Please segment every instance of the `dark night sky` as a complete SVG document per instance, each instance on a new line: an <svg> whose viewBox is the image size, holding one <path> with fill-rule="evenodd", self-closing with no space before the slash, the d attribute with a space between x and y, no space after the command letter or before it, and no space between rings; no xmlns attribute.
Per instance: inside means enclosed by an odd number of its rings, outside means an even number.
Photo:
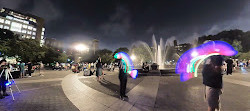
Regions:
<svg viewBox="0 0 250 111"><path fill-rule="evenodd" d="M196 38L202 35L215 34L223 30L235 29L236 28L246 31L250 30L250 2L243 0L129 0L125 1L121 0L0 0L0 8L4 7L27 13L30 13L42 17L46 20L45 29L46 27L46 37L56 38L65 42L67 47L72 43L82 41L86 43L94 38L99 39L101 48L107 48L113 50L124 45L128 47L135 41L140 40L151 43L152 34L154 33L157 39L162 38L170 40L176 39L180 42L191 42Z"/></svg>

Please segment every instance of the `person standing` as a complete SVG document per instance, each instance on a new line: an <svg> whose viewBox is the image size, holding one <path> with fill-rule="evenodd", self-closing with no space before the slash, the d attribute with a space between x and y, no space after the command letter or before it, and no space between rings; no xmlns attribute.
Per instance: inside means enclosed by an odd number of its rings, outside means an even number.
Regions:
<svg viewBox="0 0 250 111"><path fill-rule="evenodd" d="M96 66L96 71L97 81L100 81L102 77L102 67L101 58L98 58L98 60Z"/></svg>
<svg viewBox="0 0 250 111"><path fill-rule="evenodd" d="M249 59L246 63L246 67L250 66L249 65L249 61L250 61Z"/></svg>
<svg viewBox="0 0 250 111"><path fill-rule="evenodd" d="M222 79L222 70L221 68L223 64L223 57L219 55L214 55L216 56L210 56L207 60L206 58L205 63L202 72L203 79L203 83L205 86L205 97L208 104L208 111L213 111L217 110L219 111L220 109L220 97L222 93L223 82Z"/></svg>
<svg viewBox="0 0 250 111"><path fill-rule="evenodd" d="M43 75L44 71L44 63L43 65L42 60L39 64L39 76L45 76Z"/></svg>
<svg viewBox="0 0 250 111"><path fill-rule="evenodd" d="M232 75L233 63L232 59L230 58L225 61L227 64L227 76L228 74Z"/></svg>
<svg viewBox="0 0 250 111"><path fill-rule="evenodd" d="M126 94L127 78L127 74L126 71L127 73L126 66L126 65L124 61L122 60L120 60L119 65L119 73L120 87L120 99L123 100L125 99L123 98L128 98L128 96Z"/></svg>
<svg viewBox="0 0 250 111"><path fill-rule="evenodd" d="M27 77L33 77L31 75L32 71L31 73L32 67L32 63L30 62L29 61L27 65L28 67L28 72L29 76Z"/></svg>
<svg viewBox="0 0 250 111"><path fill-rule="evenodd" d="M25 74L25 63L23 62L21 62L19 67L20 69L20 78L23 78Z"/></svg>
<svg viewBox="0 0 250 111"><path fill-rule="evenodd" d="M10 95L6 93L6 85L4 85L8 82L6 76L7 78L6 71L7 70L9 70L7 65L7 61L4 59L0 61L0 73L1 77L0 78L0 99L3 99L5 95L6 96L8 96ZM4 94L1 94L1 90L3 93Z"/></svg>

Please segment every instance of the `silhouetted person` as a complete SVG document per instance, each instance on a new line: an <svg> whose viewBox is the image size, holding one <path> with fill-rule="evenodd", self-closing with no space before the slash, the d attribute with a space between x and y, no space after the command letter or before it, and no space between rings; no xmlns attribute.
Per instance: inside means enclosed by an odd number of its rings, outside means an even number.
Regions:
<svg viewBox="0 0 250 111"><path fill-rule="evenodd" d="M225 61L227 64L227 75L230 74L232 75L233 62L231 58L230 58Z"/></svg>
<svg viewBox="0 0 250 111"><path fill-rule="evenodd" d="M3 99L5 95L6 96L8 96L10 95L6 93L6 85L4 85L8 82L6 76L7 76L5 72L5 71L9 69L7 69L8 67L6 63L6 60L4 59L0 61L0 76L1 74L0 81L0 99ZM3 91L3 94L1 94L1 91Z"/></svg>
<svg viewBox="0 0 250 111"><path fill-rule="evenodd" d="M223 57L219 55L215 55L217 56L212 56L207 59L206 59L202 72L203 79L203 83L205 86L206 90L205 97L208 103L208 111L211 111L220 110L220 96L222 93L222 83L223 85L222 76L222 71L221 67L223 63L222 64L223 58Z"/></svg>
<svg viewBox="0 0 250 111"><path fill-rule="evenodd" d="M102 78L105 79L102 77L103 73L102 75L103 71L102 73L102 67L101 58L98 58L98 60L96 66L96 71L97 81L100 81Z"/></svg>
<svg viewBox="0 0 250 111"><path fill-rule="evenodd" d="M126 66L125 61L121 60L120 59L119 66L119 73L120 87L120 99L123 100L125 99L123 98L128 98L127 94L126 96L126 91L127 79Z"/></svg>
<svg viewBox="0 0 250 111"><path fill-rule="evenodd" d="M32 67L32 63L30 62L27 63L28 68L28 72L29 76L27 77L31 77L31 75L32 71L31 73Z"/></svg>

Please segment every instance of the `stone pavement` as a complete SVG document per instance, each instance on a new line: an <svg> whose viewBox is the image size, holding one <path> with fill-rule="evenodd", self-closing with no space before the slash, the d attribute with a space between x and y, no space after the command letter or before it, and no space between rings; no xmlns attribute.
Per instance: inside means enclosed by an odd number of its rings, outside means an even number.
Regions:
<svg viewBox="0 0 250 111"><path fill-rule="evenodd" d="M119 100L117 96L112 96L117 94L118 88L114 88L115 84L117 86L119 85L117 74L113 74L111 75L105 76L106 80L100 83L96 82L95 77L78 77L75 75L67 75L71 77L72 81L78 80L76 85L74 89L76 92L83 91L76 97L77 93L73 94L76 98L71 98L76 100L72 103L78 105L77 109L84 110L93 110L100 111L104 110L111 111L168 111L198 111L207 110L207 105L204 99L204 86L202 83L202 77L194 78L185 82L180 82L179 77L177 76L146 76L139 78L139 83L132 87L132 89L128 88L129 90L127 94L130 98L128 100L124 101ZM224 86L222 98L222 110L229 111L250 111L250 95L247 93L250 92L249 86L250 82L249 81L250 77L249 72L243 75L240 70L236 72L234 72L233 76L224 76ZM102 84L108 81L108 85L106 86ZM81 94L85 94L83 98L79 98ZM88 100L88 103L83 102ZM94 107L90 107L91 104ZM89 107L84 107L87 105ZM86 100L84 99L89 98Z"/></svg>
<svg viewBox="0 0 250 111"><path fill-rule="evenodd" d="M45 111L43 110L52 111L78 111L78 110L69 100L65 95L62 89L61 85L61 81L64 76L70 73L71 72L63 71L45 71L44 76L40 76L34 75L34 77L28 78L19 79L15 79L16 82L18 86L22 93L18 93L16 87L12 85L12 90L13 88L14 92L15 101L13 101L11 96L9 96L3 99L0 99L0 111ZM57 78L61 78L61 80L59 79Z"/></svg>
<svg viewBox="0 0 250 111"><path fill-rule="evenodd" d="M16 100L12 101L11 95L5 98L0 100L0 111L41 111L45 110L52 111L79 111L77 110L86 111L127 111L202 111L207 109L207 105L204 101L204 85L202 85L202 78L200 75L196 78L191 79L185 82L180 82L179 76L141 76L136 79L129 78L128 81L127 94L130 98L124 101L123 101L118 98L119 94L119 87L118 72L111 72L105 71L105 80L97 83L95 76L82 76L82 72L79 74L75 74L70 71L44 71L42 76L35 75L32 78L16 79L16 82L23 93L18 94L14 86L12 86ZM238 69L232 76L226 75L223 77L224 81L224 85L222 97L222 111L250 111L250 96L249 94L250 90L249 86L250 82L250 76L249 69Z"/></svg>
<svg viewBox="0 0 250 111"><path fill-rule="evenodd" d="M129 99L126 101L122 101L117 97L110 96L98 91L91 88L81 82L76 74L70 74L63 79L62 84L63 89L66 95L73 104L79 109L85 111L94 110L92 111L105 110L115 110L113 111L122 110L126 111L130 110L134 111L138 110L142 108L146 109L150 108L153 109L154 107L156 97L159 83L159 80L160 76L148 77L144 77L143 81L141 82L136 86L128 93Z"/></svg>

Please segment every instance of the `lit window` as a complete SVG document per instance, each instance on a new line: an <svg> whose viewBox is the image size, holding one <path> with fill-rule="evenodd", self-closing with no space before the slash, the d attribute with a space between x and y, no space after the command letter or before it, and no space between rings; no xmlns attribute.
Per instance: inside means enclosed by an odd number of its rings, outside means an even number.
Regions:
<svg viewBox="0 0 250 111"><path fill-rule="evenodd" d="M3 25L0 25L0 28L3 28Z"/></svg>
<svg viewBox="0 0 250 111"><path fill-rule="evenodd" d="M33 31L36 31L36 28L33 28Z"/></svg>
<svg viewBox="0 0 250 111"><path fill-rule="evenodd" d="M27 31L27 34L31 34L31 31Z"/></svg>
<svg viewBox="0 0 250 111"><path fill-rule="evenodd" d="M4 19L0 18L0 23L4 23Z"/></svg>
<svg viewBox="0 0 250 111"><path fill-rule="evenodd" d="M4 26L4 29L9 29L9 26Z"/></svg>
<svg viewBox="0 0 250 111"><path fill-rule="evenodd" d="M10 21L9 20L5 20L5 24L10 24Z"/></svg>
<svg viewBox="0 0 250 111"><path fill-rule="evenodd" d="M27 25L24 25L21 27L26 28L27 28Z"/></svg>
<svg viewBox="0 0 250 111"><path fill-rule="evenodd" d="M32 37L30 36L25 37L29 39Z"/></svg>
<svg viewBox="0 0 250 111"><path fill-rule="evenodd" d="M27 36L23 35L22 34L22 38L25 38Z"/></svg>
<svg viewBox="0 0 250 111"><path fill-rule="evenodd" d="M32 26L28 26L28 29L31 30L33 29Z"/></svg>
<svg viewBox="0 0 250 111"><path fill-rule="evenodd" d="M45 28L42 28L43 33L45 30Z"/></svg>
<svg viewBox="0 0 250 111"><path fill-rule="evenodd" d="M31 34L36 35L36 33L34 32Z"/></svg>
<svg viewBox="0 0 250 111"><path fill-rule="evenodd" d="M32 39L35 39L34 35L33 37L32 35Z"/></svg>
<svg viewBox="0 0 250 111"><path fill-rule="evenodd" d="M41 36L42 41L44 38L44 36Z"/></svg>
<svg viewBox="0 0 250 111"><path fill-rule="evenodd" d="M11 30L12 31L21 32L22 24L16 22L12 22L11 27L10 31Z"/></svg>
<svg viewBox="0 0 250 111"><path fill-rule="evenodd" d="M26 30L22 30L22 33L26 33L27 31Z"/></svg>
<svg viewBox="0 0 250 111"><path fill-rule="evenodd" d="M42 35L44 35L44 32L42 32Z"/></svg>
<svg viewBox="0 0 250 111"><path fill-rule="evenodd" d="M6 16L6 18L12 20L13 18L14 17L8 16Z"/></svg>

